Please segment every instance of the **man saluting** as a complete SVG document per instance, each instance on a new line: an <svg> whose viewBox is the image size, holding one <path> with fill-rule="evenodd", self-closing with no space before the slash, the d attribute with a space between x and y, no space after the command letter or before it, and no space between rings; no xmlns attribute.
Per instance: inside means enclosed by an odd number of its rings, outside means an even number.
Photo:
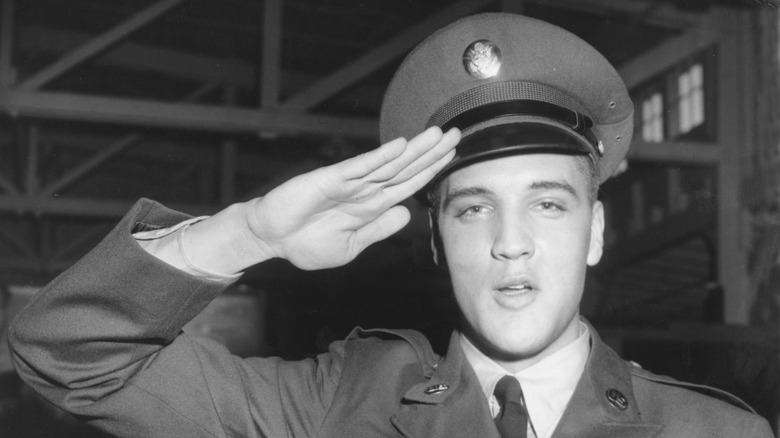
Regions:
<svg viewBox="0 0 780 438"><path fill-rule="evenodd" d="M147 200L140 201L96 249L43 290L12 324L10 338L19 373L45 397L93 425L121 437L302 436L337 437L409 436L560 437L574 436L657 437L772 436L767 423L731 394L651 374L619 358L578 313L587 266L597 264L602 254L604 211L596 196L599 184L611 176L625 155L632 135L633 106L620 76L599 53L574 35L544 22L508 14L483 14L459 20L426 39L402 62L385 95L380 122L383 146L366 154L293 178L261 198L231 206L210 218L191 218ZM181 328L249 266L278 256L305 270L346 265L367 246L394 233L409 221L409 212L397 203L416 193L429 207L435 262L448 270L462 320L444 356L435 355L423 335L412 331L357 330L315 359L289 363L276 358L237 358L216 343L182 334Z"/></svg>

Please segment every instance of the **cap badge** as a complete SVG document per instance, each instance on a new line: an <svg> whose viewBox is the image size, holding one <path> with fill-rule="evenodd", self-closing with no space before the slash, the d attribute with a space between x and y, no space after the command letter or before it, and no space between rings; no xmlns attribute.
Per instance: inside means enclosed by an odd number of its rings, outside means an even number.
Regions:
<svg viewBox="0 0 780 438"><path fill-rule="evenodd" d="M495 76L498 72L501 66L501 53L499 48L494 44L487 40L477 40L470 44L466 49L463 55L463 61L466 71L473 77L480 79L485 79Z"/></svg>

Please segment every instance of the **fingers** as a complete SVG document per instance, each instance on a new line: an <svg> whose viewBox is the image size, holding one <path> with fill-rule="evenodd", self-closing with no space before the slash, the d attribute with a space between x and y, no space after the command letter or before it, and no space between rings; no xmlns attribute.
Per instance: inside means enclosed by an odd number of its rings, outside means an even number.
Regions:
<svg viewBox="0 0 780 438"><path fill-rule="evenodd" d="M335 171L341 175L346 180L351 180L365 177L373 172L398 158L406 151L407 143L404 138L397 138L371 151L359 155L332 166Z"/></svg>
<svg viewBox="0 0 780 438"><path fill-rule="evenodd" d="M395 184L385 188L384 192L387 197L386 203L394 204L409 197L422 188L436 176L455 156L455 146L460 140L460 132L457 130L449 130L442 138L438 146L436 152L427 157L422 157L410 166L414 172L403 171L398 178L393 180ZM435 158L433 162L428 161Z"/></svg>
<svg viewBox="0 0 780 438"><path fill-rule="evenodd" d="M410 165L421 158L430 154L438 146L442 136L441 130L437 127L431 127L413 138L408 143L406 149L403 154L366 176L366 181L374 183L384 183L396 178L401 173L407 170Z"/></svg>
<svg viewBox="0 0 780 438"><path fill-rule="evenodd" d="M354 243L357 254L373 243L386 239L401 229L410 221L411 215L409 211L406 207L400 205L396 205L387 210L375 219L356 231Z"/></svg>
<svg viewBox="0 0 780 438"><path fill-rule="evenodd" d="M386 186L390 186L402 183L413 178L422 172L431 173L425 170L432 166L438 166L437 170L430 175L431 179L443 166L439 166L440 160L453 150L460 140L460 132L457 130L450 130L443 135L433 148L410 163L406 164L393 178L389 180ZM416 147L415 142L416 138L409 143L408 149Z"/></svg>
<svg viewBox="0 0 780 438"><path fill-rule="evenodd" d="M396 203L411 196L422 188L436 176L436 174L444 168L452 159L455 155L455 150L450 150L445 156L441 158L435 163L402 183L385 189L384 191L387 197L387 203Z"/></svg>
<svg viewBox="0 0 780 438"><path fill-rule="evenodd" d="M360 179L367 183L385 182L394 178L412 163L436 149L442 137L441 129L437 127L431 127L408 142L402 137L389 142L376 149L340 163L331 168L347 181ZM435 159L429 161L435 163Z"/></svg>

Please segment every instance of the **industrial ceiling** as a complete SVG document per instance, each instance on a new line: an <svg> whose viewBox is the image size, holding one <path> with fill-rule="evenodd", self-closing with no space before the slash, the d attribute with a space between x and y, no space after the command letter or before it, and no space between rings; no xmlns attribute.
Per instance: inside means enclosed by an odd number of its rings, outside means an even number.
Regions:
<svg viewBox="0 0 780 438"><path fill-rule="evenodd" d="M71 264L100 238L137 197L150 197L193 214L211 214L228 203L258 196L288 177L377 146L377 118L382 94L395 68L408 51L432 31L460 17L482 11L511 11L550 21L572 31L596 47L620 69L648 51L667 43L690 29L707 27L708 11L762 7L745 1L575 0L407 0L385 1L347 0L117 0L109 2L97 0L2 0L0 32L0 269L5 283L45 281ZM406 246L420 246L414 231L426 228L424 221L397 237ZM387 264L387 250L376 259Z"/></svg>

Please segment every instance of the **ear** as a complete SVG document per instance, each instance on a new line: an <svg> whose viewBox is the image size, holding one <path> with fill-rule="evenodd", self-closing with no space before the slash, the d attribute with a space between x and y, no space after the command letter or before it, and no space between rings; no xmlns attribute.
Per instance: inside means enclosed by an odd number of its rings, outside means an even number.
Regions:
<svg viewBox="0 0 780 438"><path fill-rule="evenodd" d="M596 265L602 257L604 240L603 236L605 223L604 218L604 209L603 204L599 201L595 201L592 210L590 238L589 248L587 256L587 263L590 267Z"/></svg>
<svg viewBox="0 0 780 438"><path fill-rule="evenodd" d="M439 260L438 249L435 240L436 238L437 228L434 223L433 213L429 208L428 212L430 235L430 244L433 256L433 260L436 265L440 267Z"/></svg>

